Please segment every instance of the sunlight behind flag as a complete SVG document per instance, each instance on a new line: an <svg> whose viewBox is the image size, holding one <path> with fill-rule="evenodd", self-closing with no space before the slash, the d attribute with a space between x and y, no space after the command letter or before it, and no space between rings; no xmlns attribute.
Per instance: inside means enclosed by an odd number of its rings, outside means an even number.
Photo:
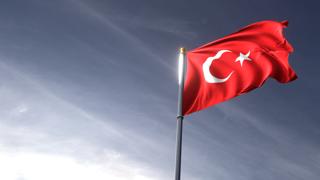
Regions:
<svg viewBox="0 0 320 180"><path fill-rule="evenodd" d="M180 85L183 79L183 70L185 69L183 69L185 61L184 59L185 53L184 55L185 51L185 48L180 48L180 50L178 62L178 79L179 77L178 81L179 85Z"/></svg>

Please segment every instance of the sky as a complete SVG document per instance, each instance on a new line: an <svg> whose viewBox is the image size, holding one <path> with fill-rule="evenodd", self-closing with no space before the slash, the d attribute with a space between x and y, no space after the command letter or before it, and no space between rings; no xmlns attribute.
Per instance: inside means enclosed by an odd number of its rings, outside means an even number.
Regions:
<svg viewBox="0 0 320 180"><path fill-rule="evenodd" d="M201 0L195 1L167 0L140 0L134 1L120 0L30 0L26 1L12 0L1 0L0 8L0 179L9 180L74 180L168 180L174 178L177 98L178 87L177 80L177 70L178 50L181 46L191 49L229 34L251 23L263 20L289 20L289 26L285 31L285 35L296 51L290 55L289 62L298 75L298 79L288 84L281 84L272 79L268 80L262 88L186 117L184 123L182 159L182 180L189 180L272 180L276 179L289 180L317 180L320 175L320 125L319 96L320 86L317 73L320 63L317 59L320 26L317 22L320 15L318 8L320 4L316 1L248 0Z"/></svg>

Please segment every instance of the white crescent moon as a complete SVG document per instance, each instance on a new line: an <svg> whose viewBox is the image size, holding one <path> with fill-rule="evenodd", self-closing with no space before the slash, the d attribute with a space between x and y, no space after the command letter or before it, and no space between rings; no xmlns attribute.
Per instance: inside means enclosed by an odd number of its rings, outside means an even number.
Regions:
<svg viewBox="0 0 320 180"><path fill-rule="evenodd" d="M208 57L204 63L203 62L203 67L202 65L205 80L209 83L221 83L225 82L230 78L233 73L233 71L225 78L221 79L216 77L212 75L210 71L210 67L213 61L220 58L221 57L223 53L228 52L232 52L229 50L220 50L216 55L212 57Z"/></svg>

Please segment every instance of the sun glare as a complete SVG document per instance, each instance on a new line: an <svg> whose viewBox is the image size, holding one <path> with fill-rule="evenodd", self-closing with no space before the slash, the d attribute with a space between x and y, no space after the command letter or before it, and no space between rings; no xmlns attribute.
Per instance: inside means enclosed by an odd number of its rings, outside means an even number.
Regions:
<svg viewBox="0 0 320 180"><path fill-rule="evenodd" d="M21 180L19 179L28 180L73 180L126 180L130 179L135 180L150 180L152 179L143 175L136 169L125 165L109 164L105 166L100 164L88 163L76 160L72 158L64 156L46 154L32 153L6 153L0 152L0 167L1 171L0 175L0 179L7 180Z"/></svg>
<svg viewBox="0 0 320 180"><path fill-rule="evenodd" d="M184 56L181 52L179 55L178 64L178 83L181 84L183 73L184 60Z"/></svg>

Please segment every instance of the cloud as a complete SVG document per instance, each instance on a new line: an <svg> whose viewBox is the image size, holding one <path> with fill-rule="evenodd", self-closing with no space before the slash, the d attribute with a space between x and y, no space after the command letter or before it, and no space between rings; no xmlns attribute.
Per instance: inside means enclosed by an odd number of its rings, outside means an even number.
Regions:
<svg viewBox="0 0 320 180"><path fill-rule="evenodd" d="M0 179L11 180L23 179L26 180L41 180L45 179L47 180L66 179L89 180L87 179L102 180L110 179L115 180L126 180L130 179L135 180L155 180L160 178L155 178L150 175L146 175L145 169L143 169L135 164L131 164L124 160L117 154L108 153L108 157L105 159L105 163L99 163L87 161L81 161L71 156L34 152L23 152L5 151L1 148L0 153L0 168L5 170L0 175Z"/></svg>
<svg viewBox="0 0 320 180"><path fill-rule="evenodd" d="M161 146L140 134L136 134L125 127L117 126L107 119L113 118L106 115L103 120L52 93L45 87L35 79L30 78L28 74L4 62L0 62L1 76L0 100L2 103L0 106L0 169L6 167L7 171L0 174L0 179L25 179L29 180L48 179L142 179L166 179L164 172L155 169L135 154L137 150L142 147L147 148L150 150L154 149L161 150Z"/></svg>

